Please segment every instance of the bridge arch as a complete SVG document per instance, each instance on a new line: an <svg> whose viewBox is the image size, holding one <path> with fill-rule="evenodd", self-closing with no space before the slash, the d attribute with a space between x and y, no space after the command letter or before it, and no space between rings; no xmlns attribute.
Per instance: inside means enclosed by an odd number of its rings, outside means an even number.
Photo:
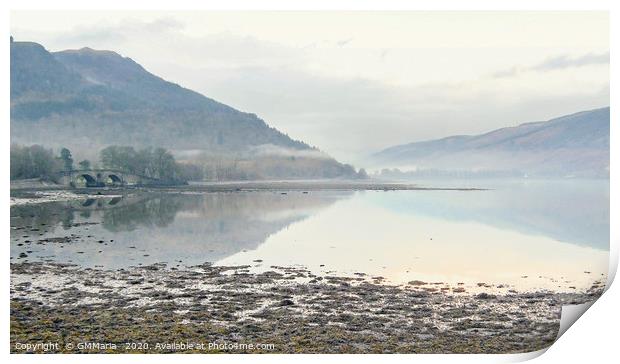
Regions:
<svg viewBox="0 0 620 364"><path fill-rule="evenodd" d="M88 173L80 173L76 175L74 183L77 185L84 184L86 188L87 187L94 187L98 186L97 178Z"/></svg>
<svg viewBox="0 0 620 364"><path fill-rule="evenodd" d="M86 200L80 205L83 207L89 207L95 204L96 200L92 198L90 198Z"/></svg>
<svg viewBox="0 0 620 364"><path fill-rule="evenodd" d="M108 173L104 181L105 186L106 185L119 186L124 184L124 182L121 174L115 173Z"/></svg>
<svg viewBox="0 0 620 364"><path fill-rule="evenodd" d="M108 169L91 169L87 170L75 170L59 172L58 182L62 184L74 187L102 187L106 186L115 187L128 185L131 186L157 185L161 183L159 179L146 176L133 174L118 170Z"/></svg>
<svg viewBox="0 0 620 364"><path fill-rule="evenodd" d="M122 197L120 197L116 196L118 197L113 197L108 203L108 205L113 206L119 203L122 199Z"/></svg>

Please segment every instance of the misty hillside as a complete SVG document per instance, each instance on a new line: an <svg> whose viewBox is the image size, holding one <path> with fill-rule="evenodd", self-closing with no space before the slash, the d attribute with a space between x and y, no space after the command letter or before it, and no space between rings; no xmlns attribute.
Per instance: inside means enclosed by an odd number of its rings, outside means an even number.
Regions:
<svg viewBox="0 0 620 364"><path fill-rule="evenodd" d="M479 135L467 136L453 136L436 140L412 143L388 148L373 155L371 159L375 165L387 168L448 170L486 170L493 171L510 170L534 176L591 177L609 177L610 109L608 107L578 113L540 122L525 123L514 127L503 128Z"/></svg>
<svg viewBox="0 0 620 364"><path fill-rule="evenodd" d="M98 51L87 48L51 53L38 44L29 42L11 42L11 106L12 136L15 141L34 142L53 142L64 145L95 144L110 144L155 145L176 149L208 149L230 151L253 145L271 144L294 149L309 149L308 145L292 139L269 126L255 115L239 111L151 74L131 59L110 51Z"/></svg>
<svg viewBox="0 0 620 364"><path fill-rule="evenodd" d="M49 53L42 45L36 43L11 41L11 142L22 144L40 144L50 147L67 147L86 158L96 158L98 151L108 145L151 146L169 148L180 156L201 154L203 160L207 154L220 159L253 158L256 150L276 150L271 169L243 174L267 178L307 178L346 177L355 175L355 171L303 142L295 140L268 125L254 114L242 112L152 74L131 59L113 52L86 48ZM283 154L293 158L298 155L302 158L289 160ZM260 157L263 164L267 157L262 153ZM312 163L312 168L306 168L305 163ZM287 165L278 166L279 160Z"/></svg>

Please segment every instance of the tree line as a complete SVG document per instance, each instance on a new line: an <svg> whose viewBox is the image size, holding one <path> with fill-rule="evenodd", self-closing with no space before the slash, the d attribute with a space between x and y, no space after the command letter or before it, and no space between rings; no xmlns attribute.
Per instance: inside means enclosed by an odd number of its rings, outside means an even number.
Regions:
<svg viewBox="0 0 620 364"><path fill-rule="evenodd" d="M174 157L170 152L163 148L147 148L136 150L132 147L126 146L108 146L100 152L100 161L105 168L115 169L134 174L160 179L166 181L172 181L181 179L180 168Z"/></svg>
<svg viewBox="0 0 620 364"><path fill-rule="evenodd" d="M100 163L104 168L120 170L129 173L160 179L166 181L173 181L184 180L185 173L196 173L186 166L182 166L176 162L174 156L164 148L147 148L136 150L132 147L124 146L110 146L100 151ZM52 150L39 145L24 146L12 144L10 150L10 176L11 180L20 179L39 178L51 180L61 171L71 171L77 169L86 170L91 168L91 161L83 160L74 165L74 161L71 151L67 148L62 148L57 156Z"/></svg>
<svg viewBox="0 0 620 364"><path fill-rule="evenodd" d="M274 179L350 178L363 179L368 177L364 168L357 171L352 165L342 164L331 158L319 158L271 155L239 157L222 155L194 157L191 161L177 162L171 152L163 148L147 148L139 149L129 146L108 146L100 151L97 166L162 180L164 182L199 181L207 180L214 181L231 180ZM62 171L89 170L94 165L88 160L82 160L76 164L70 149L62 148L57 156L51 150L39 145L23 146L12 144L11 149L11 179L39 178L52 180Z"/></svg>
<svg viewBox="0 0 620 364"><path fill-rule="evenodd" d="M10 150L10 179L20 179L37 178L50 177L56 171L60 170L62 166L60 159L55 157L52 151L39 145L23 146L12 144Z"/></svg>

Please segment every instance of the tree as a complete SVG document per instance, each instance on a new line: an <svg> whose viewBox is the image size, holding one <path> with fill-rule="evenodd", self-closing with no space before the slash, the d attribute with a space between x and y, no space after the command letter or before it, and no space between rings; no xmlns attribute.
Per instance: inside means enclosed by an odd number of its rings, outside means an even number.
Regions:
<svg viewBox="0 0 620 364"><path fill-rule="evenodd" d="M64 170L69 171L73 169L73 159L70 150L66 148L62 148L60 152L60 158L63 163L64 167Z"/></svg>
<svg viewBox="0 0 620 364"><path fill-rule="evenodd" d="M172 181L177 179L179 174L179 167L171 153L163 148L147 148L136 151L133 147L109 146L101 151L100 156L100 160L104 167L109 168L118 169L127 172L168 181Z"/></svg>
<svg viewBox="0 0 620 364"><path fill-rule="evenodd" d="M52 151L45 148L39 145L23 146L12 144L10 150L10 179L40 178L49 177L56 171L60 169Z"/></svg>
<svg viewBox="0 0 620 364"><path fill-rule="evenodd" d="M86 170L90 169L91 165L89 160L83 160L78 163L80 167L80 169Z"/></svg>
<svg viewBox="0 0 620 364"><path fill-rule="evenodd" d="M172 180L176 178L177 168L176 163L174 158L170 152L163 148L155 148L152 154L152 161L154 165L154 170L156 177L165 180Z"/></svg>
<svg viewBox="0 0 620 364"><path fill-rule="evenodd" d="M133 147L115 146L108 146L100 152L100 159L102 164L105 168L116 169L132 173L138 173L139 166L137 166L137 154Z"/></svg>
<svg viewBox="0 0 620 364"><path fill-rule="evenodd" d="M178 171L178 176L181 180L190 181L201 181L205 179L206 170L204 170L204 166L194 164L190 163L177 163Z"/></svg>

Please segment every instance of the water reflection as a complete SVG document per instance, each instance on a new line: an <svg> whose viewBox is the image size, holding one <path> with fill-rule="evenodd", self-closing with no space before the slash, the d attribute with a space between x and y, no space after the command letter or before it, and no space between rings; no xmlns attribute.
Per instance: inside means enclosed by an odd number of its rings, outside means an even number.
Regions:
<svg viewBox="0 0 620 364"><path fill-rule="evenodd" d="M178 212L185 209L191 209L202 202L198 199L186 198L176 195L168 195L165 194L136 200L119 205L120 199L117 197L107 202L107 205L116 207L104 211L102 220L102 224L105 229L111 232L131 231L135 230L139 227L146 228L159 227L163 228L171 224L175 219Z"/></svg>
<svg viewBox="0 0 620 364"><path fill-rule="evenodd" d="M373 195L369 197L374 204L401 214L424 216L450 221L475 222L530 235L546 236L559 241L606 250L609 250L610 230L609 180L543 180L485 181L474 181L477 187L491 189L482 193L473 192L469 193L430 191L426 193L409 193L401 191L383 195ZM428 185L454 185L443 181L428 181ZM464 185L462 181L455 185Z"/></svg>
<svg viewBox="0 0 620 364"><path fill-rule="evenodd" d="M42 230L49 226L53 226L60 225L67 229L71 228L74 216L74 211L63 204L57 203L46 203L35 207L30 205L22 205L12 206L10 211L11 223L11 237L17 234L13 228L17 228L26 226L31 229Z"/></svg>
<svg viewBox="0 0 620 364"><path fill-rule="evenodd" d="M561 242L545 236L530 235L477 222L447 220L430 216L403 214L393 210L378 208L374 201L393 192L367 192L357 194L354 198L338 202L324 212L271 236L255 250L249 253L238 253L218 262L223 265L252 264L253 259L262 259L263 265L258 270L274 265L300 265L324 274L354 274L359 272L386 278L390 283L404 283L415 280L450 283L451 285L464 284L469 290L477 288L478 284L508 285L512 288L520 290L543 289L570 291L589 288L596 280L605 278L608 268L609 255L607 250L596 249ZM410 194L426 192L414 191ZM470 192L454 192L460 194Z"/></svg>
<svg viewBox="0 0 620 364"><path fill-rule="evenodd" d="M58 203L11 207L11 261L47 260L110 268L166 262L173 267L200 264L208 261L224 265L248 264L259 270L275 265L301 265L317 272L344 274L360 272L386 278L396 284L419 279L432 282L507 283L523 289L570 289L587 286L607 273L609 237L609 181L598 181L514 183L506 181L486 186L494 189L487 191L375 191L369 192L317 191L311 192L153 193Z"/></svg>
<svg viewBox="0 0 620 364"><path fill-rule="evenodd" d="M18 206L11 207L11 257L13 261L34 260L47 260L78 263L85 266L101 266L107 268L120 268L132 265L166 262L172 265L190 265L216 261L236 253L254 249L270 235L325 208L339 199L351 196L349 192L314 193L290 192L286 194L270 192L217 193L195 194L169 193L131 195L123 198L101 198L90 200ZM22 253L29 255L19 258Z"/></svg>

